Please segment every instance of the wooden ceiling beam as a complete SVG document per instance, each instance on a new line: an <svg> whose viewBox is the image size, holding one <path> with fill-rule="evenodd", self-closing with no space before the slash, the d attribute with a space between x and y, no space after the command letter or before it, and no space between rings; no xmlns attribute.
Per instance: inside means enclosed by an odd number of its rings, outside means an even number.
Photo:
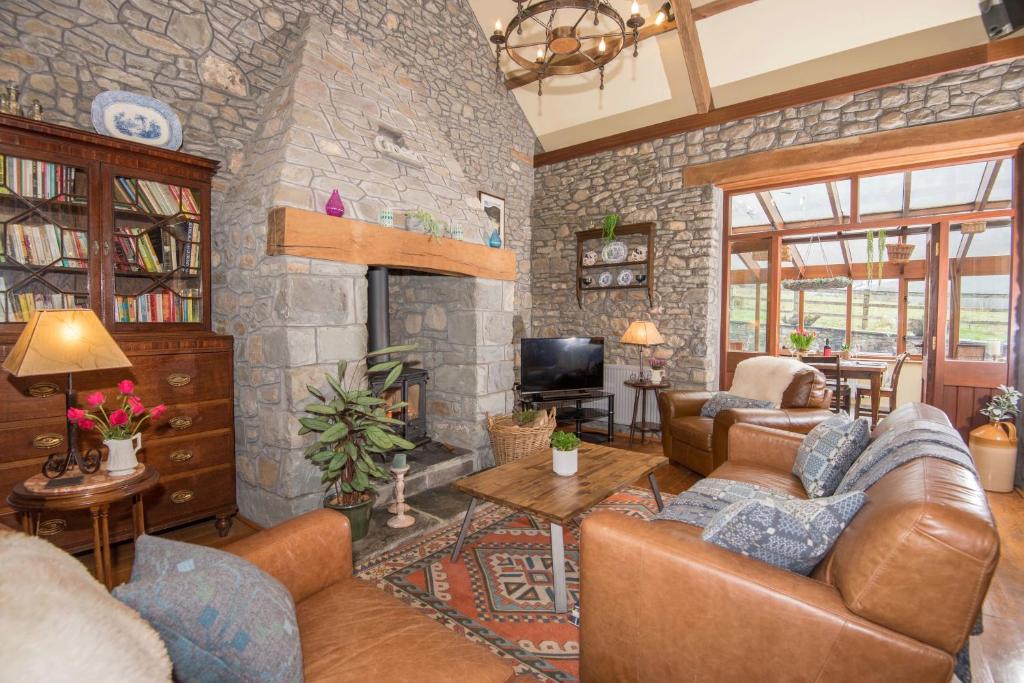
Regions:
<svg viewBox="0 0 1024 683"><path fill-rule="evenodd" d="M784 228L785 224L772 196L767 192L758 192L756 196L765 213L771 222L773 230L779 230Z"/></svg>
<svg viewBox="0 0 1024 683"><path fill-rule="evenodd" d="M839 198L838 183L837 181L827 182L826 187L829 200L833 214L834 220L838 223L842 222L842 210L841 203Z"/></svg>
<svg viewBox="0 0 1024 683"><path fill-rule="evenodd" d="M721 13L727 11L755 2L757 0L713 0L713 1L694 8L693 13L695 20L702 20Z"/></svg>
<svg viewBox="0 0 1024 683"><path fill-rule="evenodd" d="M847 270L847 275L852 278L854 271L851 250L849 244L849 240L840 240L840 244L844 260Z"/></svg>
<svg viewBox="0 0 1024 683"><path fill-rule="evenodd" d="M714 109L706 114L694 114L535 155L534 165L538 167L623 147L758 115L848 94L876 89L885 86L928 77L981 65L1007 61L1024 55L1024 37L1010 38L884 67Z"/></svg>
<svg viewBox="0 0 1024 683"><path fill-rule="evenodd" d="M803 258L799 251L797 244L789 244L791 260L802 278L805 270L805 263Z"/></svg>
<svg viewBox="0 0 1024 683"><path fill-rule="evenodd" d="M753 258L750 252L737 253L741 261L754 276L756 281L760 281L760 275L761 271L760 267Z"/></svg>
<svg viewBox="0 0 1024 683"><path fill-rule="evenodd" d="M672 0L676 26L683 53L687 73L698 114L705 114L713 108L713 99L705 62L695 21L691 0Z"/></svg>
<svg viewBox="0 0 1024 683"><path fill-rule="evenodd" d="M909 216L911 209L912 179L912 173L908 171L904 173L903 184L903 197L901 213L903 217Z"/></svg>
<svg viewBox="0 0 1024 683"><path fill-rule="evenodd" d="M975 199L974 208L977 212L983 210L989 201L997 178L1002 166L1003 160L994 160L986 163Z"/></svg>

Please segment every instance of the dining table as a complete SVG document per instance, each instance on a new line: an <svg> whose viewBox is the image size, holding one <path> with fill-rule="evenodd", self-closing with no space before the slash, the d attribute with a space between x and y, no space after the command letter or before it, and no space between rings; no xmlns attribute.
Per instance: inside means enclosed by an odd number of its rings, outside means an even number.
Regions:
<svg viewBox="0 0 1024 683"><path fill-rule="evenodd" d="M842 361L841 366L844 379L851 380L867 380L869 384L872 429L878 422L881 397L881 390L884 375L888 367L884 361L876 361L851 359Z"/></svg>

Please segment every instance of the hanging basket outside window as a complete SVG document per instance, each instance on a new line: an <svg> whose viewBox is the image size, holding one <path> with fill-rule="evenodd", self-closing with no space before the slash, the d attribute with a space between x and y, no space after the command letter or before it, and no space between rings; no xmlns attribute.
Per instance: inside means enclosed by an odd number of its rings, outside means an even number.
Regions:
<svg viewBox="0 0 1024 683"><path fill-rule="evenodd" d="M914 250L915 245L908 243L890 243L886 245L887 259L890 263L899 264L904 264L908 262Z"/></svg>
<svg viewBox="0 0 1024 683"><path fill-rule="evenodd" d="M853 283L849 277L841 276L814 278L804 279L794 279L782 280L782 288L792 291L809 291L839 289L844 289L848 287Z"/></svg>

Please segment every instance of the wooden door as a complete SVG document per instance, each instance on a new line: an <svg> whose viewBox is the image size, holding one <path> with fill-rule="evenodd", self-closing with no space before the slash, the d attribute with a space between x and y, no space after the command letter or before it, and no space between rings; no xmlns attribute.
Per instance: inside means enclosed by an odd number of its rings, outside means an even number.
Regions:
<svg viewBox="0 0 1024 683"><path fill-rule="evenodd" d="M982 223L944 221L933 230L936 245L933 268L934 278L931 316L934 321L927 365L932 369L927 388L928 402L942 409L965 438L970 430L987 420L979 412L1001 384L1010 384L1019 290L1017 279L1019 241L1013 218L1001 218Z"/></svg>
<svg viewBox="0 0 1024 683"><path fill-rule="evenodd" d="M775 309L781 274L777 266L778 238L732 241L724 252L722 315L725 327L721 336L722 340L720 378L723 390L730 386L736 365L745 358L770 354L778 347L777 326L770 313Z"/></svg>

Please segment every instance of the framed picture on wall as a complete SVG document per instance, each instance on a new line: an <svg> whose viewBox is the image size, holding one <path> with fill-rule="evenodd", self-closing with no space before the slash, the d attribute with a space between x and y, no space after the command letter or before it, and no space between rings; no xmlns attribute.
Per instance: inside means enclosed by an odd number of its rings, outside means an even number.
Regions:
<svg viewBox="0 0 1024 683"><path fill-rule="evenodd" d="M502 245L506 243L505 236L505 199L492 195L482 191L478 191L478 196L485 214L487 215L491 226L485 238L489 240L495 229L497 230Z"/></svg>

